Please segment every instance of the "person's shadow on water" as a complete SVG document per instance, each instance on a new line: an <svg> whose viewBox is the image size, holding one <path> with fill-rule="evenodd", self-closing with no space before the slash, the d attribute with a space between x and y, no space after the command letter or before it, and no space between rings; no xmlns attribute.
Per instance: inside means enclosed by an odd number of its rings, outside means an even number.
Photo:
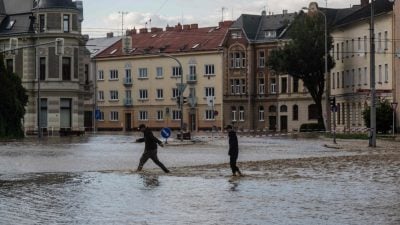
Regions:
<svg viewBox="0 0 400 225"><path fill-rule="evenodd" d="M158 175L154 175L142 174L138 177L140 177L143 183L144 187L149 188L155 188L159 186L160 186L159 178Z"/></svg>

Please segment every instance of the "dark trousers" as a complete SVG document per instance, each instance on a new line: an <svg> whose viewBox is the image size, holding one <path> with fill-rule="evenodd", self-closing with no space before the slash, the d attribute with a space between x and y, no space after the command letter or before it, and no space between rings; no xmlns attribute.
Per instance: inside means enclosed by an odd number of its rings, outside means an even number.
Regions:
<svg viewBox="0 0 400 225"><path fill-rule="evenodd" d="M148 159L152 159L152 161L162 169L165 173L169 173L169 171L159 160L157 156L157 151L149 152L145 151L141 157L140 160L139 165L137 170L140 171L141 171L144 165L147 161Z"/></svg>
<svg viewBox="0 0 400 225"><path fill-rule="evenodd" d="M236 172L240 174L242 173L240 171L236 164L237 162L237 160L238 156L230 156L230 166L233 174L236 174Z"/></svg>

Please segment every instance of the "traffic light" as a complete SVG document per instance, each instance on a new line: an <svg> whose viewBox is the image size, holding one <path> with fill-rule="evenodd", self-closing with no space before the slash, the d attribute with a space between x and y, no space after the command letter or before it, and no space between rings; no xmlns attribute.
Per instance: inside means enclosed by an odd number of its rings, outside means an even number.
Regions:
<svg viewBox="0 0 400 225"><path fill-rule="evenodd" d="M336 106L336 99L334 96L329 98L330 106L332 107Z"/></svg>
<svg viewBox="0 0 400 225"><path fill-rule="evenodd" d="M64 53L64 38L56 38L55 45L56 51L56 55L63 55Z"/></svg>
<svg viewBox="0 0 400 225"><path fill-rule="evenodd" d="M183 104L186 104L188 102L188 98L187 97L183 97Z"/></svg>
<svg viewBox="0 0 400 225"><path fill-rule="evenodd" d="M177 95L176 100L178 107L180 107L181 99L182 97L182 104L186 104L188 102L188 98L186 97L178 96Z"/></svg>

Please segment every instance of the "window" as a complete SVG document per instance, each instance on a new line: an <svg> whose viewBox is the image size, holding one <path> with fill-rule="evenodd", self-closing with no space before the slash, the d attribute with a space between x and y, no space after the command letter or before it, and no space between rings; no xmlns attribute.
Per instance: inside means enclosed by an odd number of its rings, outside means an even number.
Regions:
<svg viewBox="0 0 400 225"><path fill-rule="evenodd" d="M178 88L173 88L172 91L172 98L176 98L180 96L180 92L179 92Z"/></svg>
<svg viewBox="0 0 400 225"><path fill-rule="evenodd" d="M70 15L64 15L63 18L63 31L66 33L70 32Z"/></svg>
<svg viewBox="0 0 400 225"><path fill-rule="evenodd" d="M125 72L125 79L124 83L127 84L132 84L132 80L131 69L126 69Z"/></svg>
<svg viewBox="0 0 400 225"><path fill-rule="evenodd" d="M139 111L139 121L147 121L148 119L148 112L146 111Z"/></svg>
<svg viewBox="0 0 400 225"><path fill-rule="evenodd" d="M41 33L45 32L45 15L41 14L40 16L39 14L39 32Z"/></svg>
<svg viewBox="0 0 400 225"><path fill-rule="evenodd" d="M382 65L379 65L378 74L379 74L378 79L378 83L382 83Z"/></svg>
<svg viewBox="0 0 400 225"><path fill-rule="evenodd" d="M308 106L308 119L311 120L317 120L318 118L318 109L316 104L312 104Z"/></svg>
<svg viewBox="0 0 400 225"><path fill-rule="evenodd" d="M367 55L368 45L368 41L367 36L364 36L364 51L365 57Z"/></svg>
<svg viewBox="0 0 400 225"><path fill-rule="evenodd" d="M384 33L384 37L385 41L384 46L385 49L383 50L388 50L388 44L389 40L388 35L388 31L385 31Z"/></svg>
<svg viewBox="0 0 400 225"><path fill-rule="evenodd" d="M345 55L347 55L344 57L348 58L349 56L349 42L350 41L346 40L345 45L345 51L346 51Z"/></svg>
<svg viewBox="0 0 400 225"><path fill-rule="evenodd" d="M246 83L245 79L241 79L241 86L242 94L246 94L247 90Z"/></svg>
<svg viewBox="0 0 400 225"><path fill-rule="evenodd" d="M162 78L163 76L163 68L161 67L157 67L156 70L156 78Z"/></svg>
<svg viewBox="0 0 400 225"><path fill-rule="evenodd" d="M385 64L385 76L384 80L385 78L384 82L387 83L388 83L389 77L388 64Z"/></svg>
<svg viewBox="0 0 400 225"><path fill-rule="evenodd" d="M144 79L148 78L148 73L147 68L139 68L139 79Z"/></svg>
<svg viewBox="0 0 400 225"><path fill-rule="evenodd" d="M364 85L367 85L368 81L367 83L367 75L368 77L367 72L367 67L365 67L364 70Z"/></svg>
<svg viewBox="0 0 400 225"><path fill-rule="evenodd" d="M198 80L196 78L196 65L190 65L189 68L189 72L188 81L194 81Z"/></svg>
<svg viewBox="0 0 400 225"><path fill-rule="evenodd" d="M46 78L46 58L44 57L40 57L39 62L39 70L40 80L45 80Z"/></svg>
<svg viewBox="0 0 400 225"><path fill-rule="evenodd" d="M178 77L182 76L182 68L180 67L174 66L176 67L172 67L172 76L174 77Z"/></svg>
<svg viewBox="0 0 400 225"><path fill-rule="evenodd" d="M276 113L277 111L277 107L273 105L272 104L269 108L269 112L272 113Z"/></svg>
<svg viewBox="0 0 400 225"><path fill-rule="evenodd" d="M293 93L298 93L299 91L299 78L295 78L294 76L293 81Z"/></svg>
<svg viewBox="0 0 400 225"><path fill-rule="evenodd" d="M340 72L337 72L337 75L336 80L337 78L336 83L336 87L339 88L340 88Z"/></svg>
<svg viewBox="0 0 400 225"><path fill-rule="evenodd" d="M341 45L341 53L342 51L341 55L341 59L343 60L345 56L344 42L342 42Z"/></svg>
<svg viewBox="0 0 400 225"><path fill-rule="evenodd" d="M298 113L299 115L299 110L298 105L293 105L293 109L291 110L293 110L292 119L294 121L298 121L299 117Z"/></svg>
<svg viewBox="0 0 400 225"><path fill-rule="evenodd" d="M104 80L104 71L103 70L99 70L98 73L98 80Z"/></svg>
<svg viewBox="0 0 400 225"><path fill-rule="evenodd" d="M113 101L118 101L119 97L118 99L118 91L116 90L111 90L110 93L110 100Z"/></svg>
<svg viewBox="0 0 400 225"><path fill-rule="evenodd" d="M281 81L281 93L287 93L287 78L282 78Z"/></svg>
<svg viewBox="0 0 400 225"><path fill-rule="evenodd" d="M263 106L259 106L259 114L258 112L259 116L259 121L264 121L265 114L264 109L264 107Z"/></svg>
<svg viewBox="0 0 400 225"><path fill-rule="evenodd" d="M354 88L355 84L355 71L356 70L352 69L351 80L351 84Z"/></svg>
<svg viewBox="0 0 400 225"><path fill-rule="evenodd" d="M180 120L181 118L181 111L179 110L173 110L172 113L172 119L175 120Z"/></svg>
<svg viewBox="0 0 400 225"><path fill-rule="evenodd" d="M331 86L332 84L332 89L335 89L335 81L336 81L335 77L335 73L332 73L332 82Z"/></svg>
<svg viewBox="0 0 400 225"><path fill-rule="evenodd" d="M205 90L205 97L210 97L208 96L214 97L215 95L215 89L212 87L206 87Z"/></svg>
<svg viewBox="0 0 400 225"><path fill-rule="evenodd" d="M288 112L288 107L286 105L282 105L280 108L280 112Z"/></svg>
<svg viewBox="0 0 400 225"><path fill-rule="evenodd" d="M357 43L357 47L359 54L361 51L361 37L358 37Z"/></svg>
<svg viewBox="0 0 400 225"><path fill-rule="evenodd" d="M214 110L206 110L205 113L205 120L214 120L215 119L214 114Z"/></svg>
<svg viewBox="0 0 400 225"><path fill-rule="evenodd" d="M162 110L158 110L157 113L157 120L160 121L164 120L164 111Z"/></svg>
<svg viewBox="0 0 400 225"><path fill-rule="evenodd" d="M377 45L378 49L378 52L381 52L382 50L382 34L380 31L378 34L378 41L377 39L378 43L378 47Z"/></svg>
<svg viewBox="0 0 400 225"><path fill-rule="evenodd" d="M111 111L110 114L110 121L118 121L119 119L119 113L116 111Z"/></svg>
<svg viewBox="0 0 400 225"><path fill-rule="evenodd" d="M336 60L339 60L339 51L340 53L339 48L339 43L337 43L336 48L337 49L336 54Z"/></svg>
<svg viewBox="0 0 400 225"><path fill-rule="evenodd" d="M265 80L264 78L260 78L259 81L259 83L258 87L259 85L258 92L260 94L265 94Z"/></svg>
<svg viewBox="0 0 400 225"><path fill-rule="evenodd" d="M355 47L354 39L352 39L351 42L351 48L352 54L351 52L352 57L354 57Z"/></svg>
<svg viewBox="0 0 400 225"><path fill-rule="evenodd" d="M148 98L148 90L146 89L140 89L139 92L139 99L142 100L147 100Z"/></svg>
<svg viewBox="0 0 400 225"><path fill-rule="evenodd" d="M236 121L236 119L237 111L235 106L232 106L231 109L231 119L232 121Z"/></svg>
<svg viewBox="0 0 400 225"><path fill-rule="evenodd" d="M258 58L258 64L259 68L264 68L265 66L265 51L259 51Z"/></svg>
<svg viewBox="0 0 400 225"><path fill-rule="evenodd" d="M343 89L345 86L345 73L346 72L342 71L341 79L342 87Z"/></svg>
<svg viewBox="0 0 400 225"><path fill-rule="evenodd" d="M98 101L104 101L104 91L98 91Z"/></svg>
<svg viewBox="0 0 400 225"><path fill-rule="evenodd" d="M6 28L6 30L11 30L15 24L16 20L10 20L7 25Z"/></svg>
<svg viewBox="0 0 400 225"><path fill-rule="evenodd" d="M110 70L110 80L118 80L118 70Z"/></svg>
<svg viewBox="0 0 400 225"><path fill-rule="evenodd" d="M239 121L244 121L245 116L244 112L244 108L245 107L241 106L239 108Z"/></svg>
<svg viewBox="0 0 400 225"><path fill-rule="evenodd" d="M14 60L12 59L6 59L6 67L9 72L13 73L14 71Z"/></svg>
<svg viewBox="0 0 400 225"><path fill-rule="evenodd" d="M133 104L132 97L132 91L130 90L126 90L125 93L125 105L131 105Z"/></svg>
<svg viewBox="0 0 400 225"><path fill-rule="evenodd" d="M156 92L157 99L163 99L164 98L163 93L163 89L157 89Z"/></svg>
<svg viewBox="0 0 400 225"><path fill-rule="evenodd" d="M69 57L63 57L62 60L62 80L64 81L71 80L71 58Z"/></svg>
<svg viewBox="0 0 400 225"><path fill-rule="evenodd" d="M98 119L98 121L104 121L104 112L102 111L100 111L100 115Z"/></svg>
<svg viewBox="0 0 400 225"><path fill-rule="evenodd" d="M276 94L276 80L277 79L273 78L271 80L271 94Z"/></svg>
<svg viewBox="0 0 400 225"><path fill-rule="evenodd" d="M236 52L234 52L230 53L230 67L233 68L245 68L246 66L246 57L244 52L238 51Z"/></svg>
<svg viewBox="0 0 400 225"><path fill-rule="evenodd" d="M238 39L242 38L242 35L240 31L238 32L239 31L234 32L234 30L231 34L232 39Z"/></svg>
<svg viewBox="0 0 400 225"><path fill-rule="evenodd" d="M207 64L209 65L205 65L205 75L215 75L215 69L214 64Z"/></svg>

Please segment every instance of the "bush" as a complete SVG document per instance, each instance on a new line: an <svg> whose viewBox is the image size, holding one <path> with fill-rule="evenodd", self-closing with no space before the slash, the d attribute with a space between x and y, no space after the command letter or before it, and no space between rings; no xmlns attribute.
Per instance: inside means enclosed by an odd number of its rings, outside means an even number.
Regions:
<svg viewBox="0 0 400 225"><path fill-rule="evenodd" d="M302 124L300 127L300 132L304 132L319 131L325 131L324 126L317 123L310 123L308 124Z"/></svg>

